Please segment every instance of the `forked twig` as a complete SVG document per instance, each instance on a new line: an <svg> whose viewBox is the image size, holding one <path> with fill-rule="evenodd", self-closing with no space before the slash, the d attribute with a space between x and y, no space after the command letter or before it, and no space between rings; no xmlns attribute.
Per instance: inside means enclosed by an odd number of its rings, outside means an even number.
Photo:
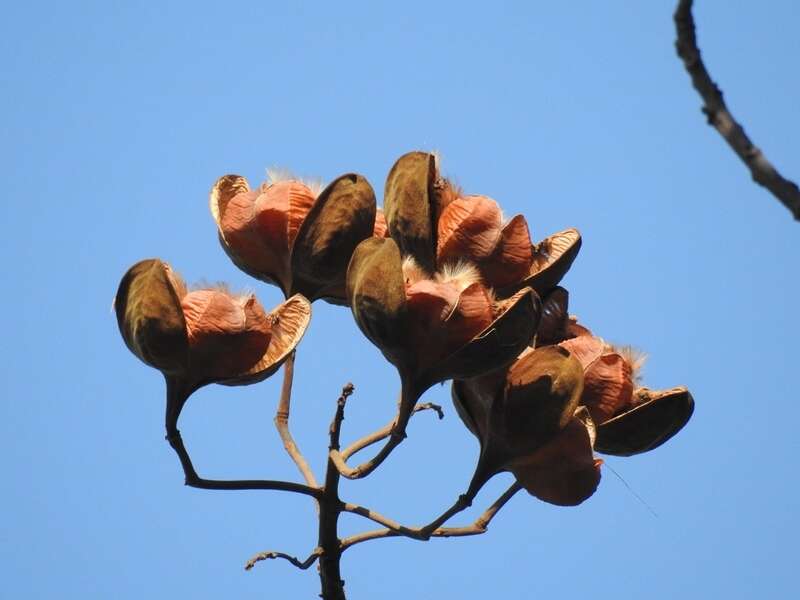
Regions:
<svg viewBox="0 0 800 600"><path fill-rule="evenodd" d="M305 561L301 561L297 558L281 552L269 551L258 553L248 560L244 567L245 570L251 570L257 563L261 561L280 558L286 560L296 567L302 570L306 570L313 564L322 553L321 548L316 548Z"/></svg>
<svg viewBox="0 0 800 600"><path fill-rule="evenodd" d="M457 537L478 535L486 532L490 523L495 516L503 507L522 487L519 483L515 482L477 519L470 525L462 527L437 527L429 533L428 537ZM399 528L387 527L393 521L386 519L387 528L365 532L344 538L341 542L341 550L343 551L357 544L371 540L389 537L410 537L414 539L429 539L422 538L417 535L408 535L402 530L408 530L418 533L427 528L409 528L403 527ZM442 516L448 515L446 511Z"/></svg>
<svg viewBox="0 0 800 600"><path fill-rule="evenodd" d="M359 479L365 477L377 468L406 437L406 429L412 415L416 412L415 407L421 392L414 386L403 380L397 415L388 427L388 432L385 431L386 427L356 443L362 448L382 439L389 439L373 458L366 461L355 467L350 467L346 462L346 458L338 448L329 450L329 459L341 476L350 479Z"/></svg>
<svg viewBox="0 0 800 600"><path fill-rule="evenodd" d="M383 439L388 438L387 442L376 454L373 458L366 461L355 467L350 467L338 448L329 450L329 459L340 475L348 479L359 479L365 477L375 470L407 436L405 432L408 422L412 413L411 409L405 409L401 408L388 434Z"/></svg>
<svg viewBox="0 0 800 600"><path fill-rule="evenodd" d="M732 116L723 99L723 94L711 77L702 60L696 37L694 19L692 13L692 0L679 0L674 16L677 33L676 50L691 78L692 83L704 102L703 111L708 119L708 123L715 128L749 169L754 181L768 190L791 212L796 220L800 220L800 188L793 182L784 178L753 143L746 134L743 128Z"/></svg>
<svg viewBox="0 0 800 600"><path fill-rule="evenodd" d="M396 423L396 417L382 428L357 440L341 451L341 455L344 460L348 459L354 454L365 448L386 438L389 436ZM432 410L436 412L440 420L444 418L444 413L440 405L428 402L417 405L412 412L412 416L417 413L426 410Z"/></svg>

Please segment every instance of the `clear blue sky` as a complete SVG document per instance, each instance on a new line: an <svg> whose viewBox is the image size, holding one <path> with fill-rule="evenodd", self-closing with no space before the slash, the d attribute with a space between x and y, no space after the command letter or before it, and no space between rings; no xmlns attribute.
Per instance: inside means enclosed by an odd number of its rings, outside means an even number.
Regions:
<svg viewBox="0 0 800 600"><path fill-rule="evenodd" d="M218 247L206 193L218 175L236 171L256 182L274 164L328 180L346 171L361 172L379 192L394 158L411 149L439 149L445 168L466 190L495 196L508 214L525 213L536 239L571 225L583 231L584 248L567 280L574 312L609 340L637 345L651 355L644 375L650 387L690 386L698 408L683 433L651 454L607 461L658 515L654 516L608 468L597 494L579 508L555 508L520 493L482 537L421 543L390 538L352 549L342 564L350 598L789 598L796 590L798 514L796 407L800 225L757 185L699 112L700 103L673 51L672 2L421 3L19 2L6 5L0 29L0 151L4 204L0 433L3 482L0 560L4 598L314 598L319 580L282 562L263 563L247 574L241 566L255 552L270 548L301 555L315 547L316 523L310 500L274 492L225 493L185 488L177 461L163 438L163 381L124 349L110 306L120 277L133 261L159 255L191 280L227 280L236 289L253 289L267 307L278 303L280 294L240 273ZM783 173L798 180L800 12L794 2L700 2L696 10L701 47L735 114ZM298 356L293 430L319 474L325 461L325 433L343 382L356 383L343 435L348 441L388 421L394 409L397 375L355 328L348 310L319 304ZM343 495L413 525L430 519L464 491L478 447L456 417L445 386L424 396L446 406L444 422L422 414L412 424L409 438L372 478L342 485ZM193 397L183 416L182 431L201 475L222 478L297 478L271 426L280 377L250 388L206 388ZM509 482L508 476L494 480L459 524L475 517ZM371 528L370 523L344 518L345 533Z"/></svg>

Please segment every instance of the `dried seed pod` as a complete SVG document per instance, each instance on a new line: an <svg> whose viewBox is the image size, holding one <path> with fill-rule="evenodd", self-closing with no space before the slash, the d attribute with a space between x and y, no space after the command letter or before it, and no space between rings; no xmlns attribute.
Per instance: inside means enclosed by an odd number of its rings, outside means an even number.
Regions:
<svg viewBox="0 0 800 600"><path fill-rule="evenodd" d="M437 177L435 157L429 153L414 151L401 156L392 167L387 177L384 195L384 210L390 236L394 239L403 255L410 255L424 268L431 272L436 271L436 214L434 185Z"/></svg>
<svg viewBox="0 0 800 600"><path fill-rule="evenodd" d="M462 196L450 202L442 211L438 221L437 259L439 264L466 259L477 266L485 282L492 287L505 287L523 279L529 273L532 257L532 248L526 220L520 215L515 216L503 227L501 207L493 200L485 196Z"/></svg>
<svg viewBox="0 0 800 600"><path fill-rule="evenodd" d="M211 383L238 385L260 381L275 372L301 339L310 319L310 303L300 295L293 296L267 315L253 295L235 296L222 287L188 291L184 283L169 265L158 259L148 259L135 264L122 279L114 302L120 331L129 349L146 363L162 371L167 379L177 383L186 397L201 386Z"/></svg>
<svg viewBox="0 0 800 600"><path fill-rule="evenodd" d="M389 234L396 242L403 256L410 256L428 273L439 271L448 264L467 261L477 267L485 285L494 288L500 297L509 297L524 287L532 287L540 296L550 291L566 273L580 248L580 236L574 228L554 235L533 246L527 223L523 215L517 215L505 224L498 203L486 196L462 194L459 188L440 176L436 157L432 154L416 151L405 154L396 161L387 177L384 200Z"/></svg>
<svg viewBox="0 0 800 600"><path fill-rule="evenodd" d="M572 506L580 504L595 492L600 482L602 460L594 457L592 451L595 439L593 423L585 409L581 408L559 434L533 454L523 457L510 466L510 470L527 491L538 498L549 503L561 506Z"/></svg>
<svg viewBox="0 0 800 600"><path fill-rule="evenodd" d="M690 419L694 406L693 398L686 388L680 387L662 391L653 391L646 388L634 389L644 357L627 348L617 349L592 334L585 328L572 322L571 331L575 337L562 341L559 345L568 349L579 359L584 369L585 387L581 401L588 409L597 427L597 450L602 453L625 456L646 452L661 445L675 435Z"/></svg>
<svg viewBox="0 0 800 600"><path fill-rule="evenodd" d="M541 295L545 295L559 283L571 266L581 247L581 237L577 229L571 228L549 236L533 246L531 266L528 275L513 285L503 289L501 294L510 294L521 286L529 286Z"/></svg>
<svg viewBox="0 0 800 600"><path fill-rule="evenodd" d="M607 454L621 456L629 456L653 450L666 442L686 425L694 411L694 401L686 387L677 387L669 390L655 391L640 387L634 393L634 399L631 408L614 416L597 427L597 451Z"/></svg>
<svg viewBox="0 0 800 600"><path fill-rule="evenodd" d="M217 225L221 245L236 265L250 275L280 287L286 297L299 292L313 300L321 298L336 304L345 304L344 279L349 258L359 242L373 235L377 226L374 190L364 178L355 174L346 174L336 179L317 195L311 187L298 180L278 180L252 191L243 177L232 175L223 176L213 186L210 197L211 212Z"/></svg>
<svg viewBox="0 0 800 600"><path fill-rule="evenodd" d="M566 350L555 345L534 349L528 348L507 368L479 377L453 383L452 394L458 414L481 443L481 455L469 490L475 491L497 472L511 471L528 492L545 501L560 505L579 504L594 492L600 480L599 462L593 457L594 426L586 410L578 405L583 389L582 365Z"/></svg>
<svg viewBox="0 0 800 600"><path fill-rule="evenodd" d="M523 290L508 301L496 302L484 287L473 279L468 270L448 272L428 276L412 262L406 262L406 272L415 274L407 280L404 276L404 266L398 246L393 239L367 239L355 250L348 269L347 284L348 296L355 320L364 333L398 369L404 382L413 383L420 393L435 383L449 378L472 376L506 365L530 342L539 318L539 300L530 290Z"/></svg>
<svg viewBox="0 0 800 600"><path fill-rule="evenodd" d="M177 285L169 266L157 259L142 260L130 268L121 280L114 304L120 332L128 348L145 363L160 370L166 374L175 374L185 372L189 364L189 344L186 322L180 303L186 289Z"/></svg>
<svg viewBox="0 0 800 600"><path fill-rule="evenodd" d="M345 296L335 297L334 290L342 288L350 257L359 243L373 235L376 225L376 205L374 191L366 179L359 175L349 174L337 178L322 191L301 225L291 253L291 261L294 289L310 298L322 297L338 304L345 304Z"/></svg>

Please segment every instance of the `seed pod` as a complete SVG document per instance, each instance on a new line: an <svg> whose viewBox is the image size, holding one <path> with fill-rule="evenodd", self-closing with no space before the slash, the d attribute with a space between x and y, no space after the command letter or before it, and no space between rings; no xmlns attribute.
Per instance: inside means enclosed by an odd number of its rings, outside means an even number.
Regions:
<svg viewBox="0 0 800 600"><path fill-rule="evenodd" d="M162 371L167 379L184 395L182 402L199 387L212 383L239 385L260 381L274 373L300 341L310 320L310 304L302 295L293 296L267 315L254 295L237 296L220 287L190 291L169 265L158 259L147 259L132 266L122 279L115 300L119 328L125 342L132 352L146 363Z"/></svg>
<svg viewBox="0 0 800 600"><path fill-rule="evenodd" d="M459 415L481 444L481 453L470 488L473 493L496 473L510 470L528 492L545 501L560 505L573 505L582 502L594 492L600 480L599 462L593 457L594 426L585 408L577 406L583 390L582 366L568 351L557 346L547 346L524 351L510 367L466 381L454 381L452 389L453 400Z"/></svg>
<svg viewBox="0 0 800 600"><path fill-rule="evenodd" d="M351 255L358 243L372 236L378 227L374 191L362 175L346 174L336 179L317 195L311 187L298 180L277 180L261 186L258 190L251 190L243 177L232 175L222 176L213 186L210 197L211 212L216 222L222 247L237 266L250 275L280 287L286 298L298 292L313 300L321 298L335 304L345 304L344 282L347 265Z"/></svg>

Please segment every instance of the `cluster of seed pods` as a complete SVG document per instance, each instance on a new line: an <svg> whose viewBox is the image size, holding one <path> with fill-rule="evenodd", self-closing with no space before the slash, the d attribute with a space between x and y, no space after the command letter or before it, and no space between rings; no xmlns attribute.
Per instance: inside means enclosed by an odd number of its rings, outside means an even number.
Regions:
<svg viewBox="0 0 800 600"><path fill-rule="evenodd" d="M480 456L470 490L476 490L497 472L510 471L530 494L557 505L576 505L590 496L599 484L602 461L594 452L626 456L651 450L665 442L686 424L693 410L693 399L685 387L657 392L638 386L639 357L610 345L568 316L568 292L558 285L578 254L582 241L576 229L568 229L534 243L522 214L504 222L499 204L487 196L466 194L440 175L437 156L413 151L399 158L387 175L382 210L377 208L374 190L363 176L346 173L322 189L292 178L275 177L253 190L242 176L226 175L214 183L209 201L221 246L236 265L250 275L279 287L287 300L267 314L253 295L235 296L223 288L190 291L166 263L154 258L135 264L123 277L115 302L121 334L130 350L146 363L162 371L171 387L181 391L170 400L176 415L192 391L211 382L235 386L259 381L273 374L296 347L310 322L311 303L318 299L350 307L357 326L397 370L403 387L397 424L404 426L422 394L435 383L452 380L452 397L459 416L480 442Z"/></svg>

